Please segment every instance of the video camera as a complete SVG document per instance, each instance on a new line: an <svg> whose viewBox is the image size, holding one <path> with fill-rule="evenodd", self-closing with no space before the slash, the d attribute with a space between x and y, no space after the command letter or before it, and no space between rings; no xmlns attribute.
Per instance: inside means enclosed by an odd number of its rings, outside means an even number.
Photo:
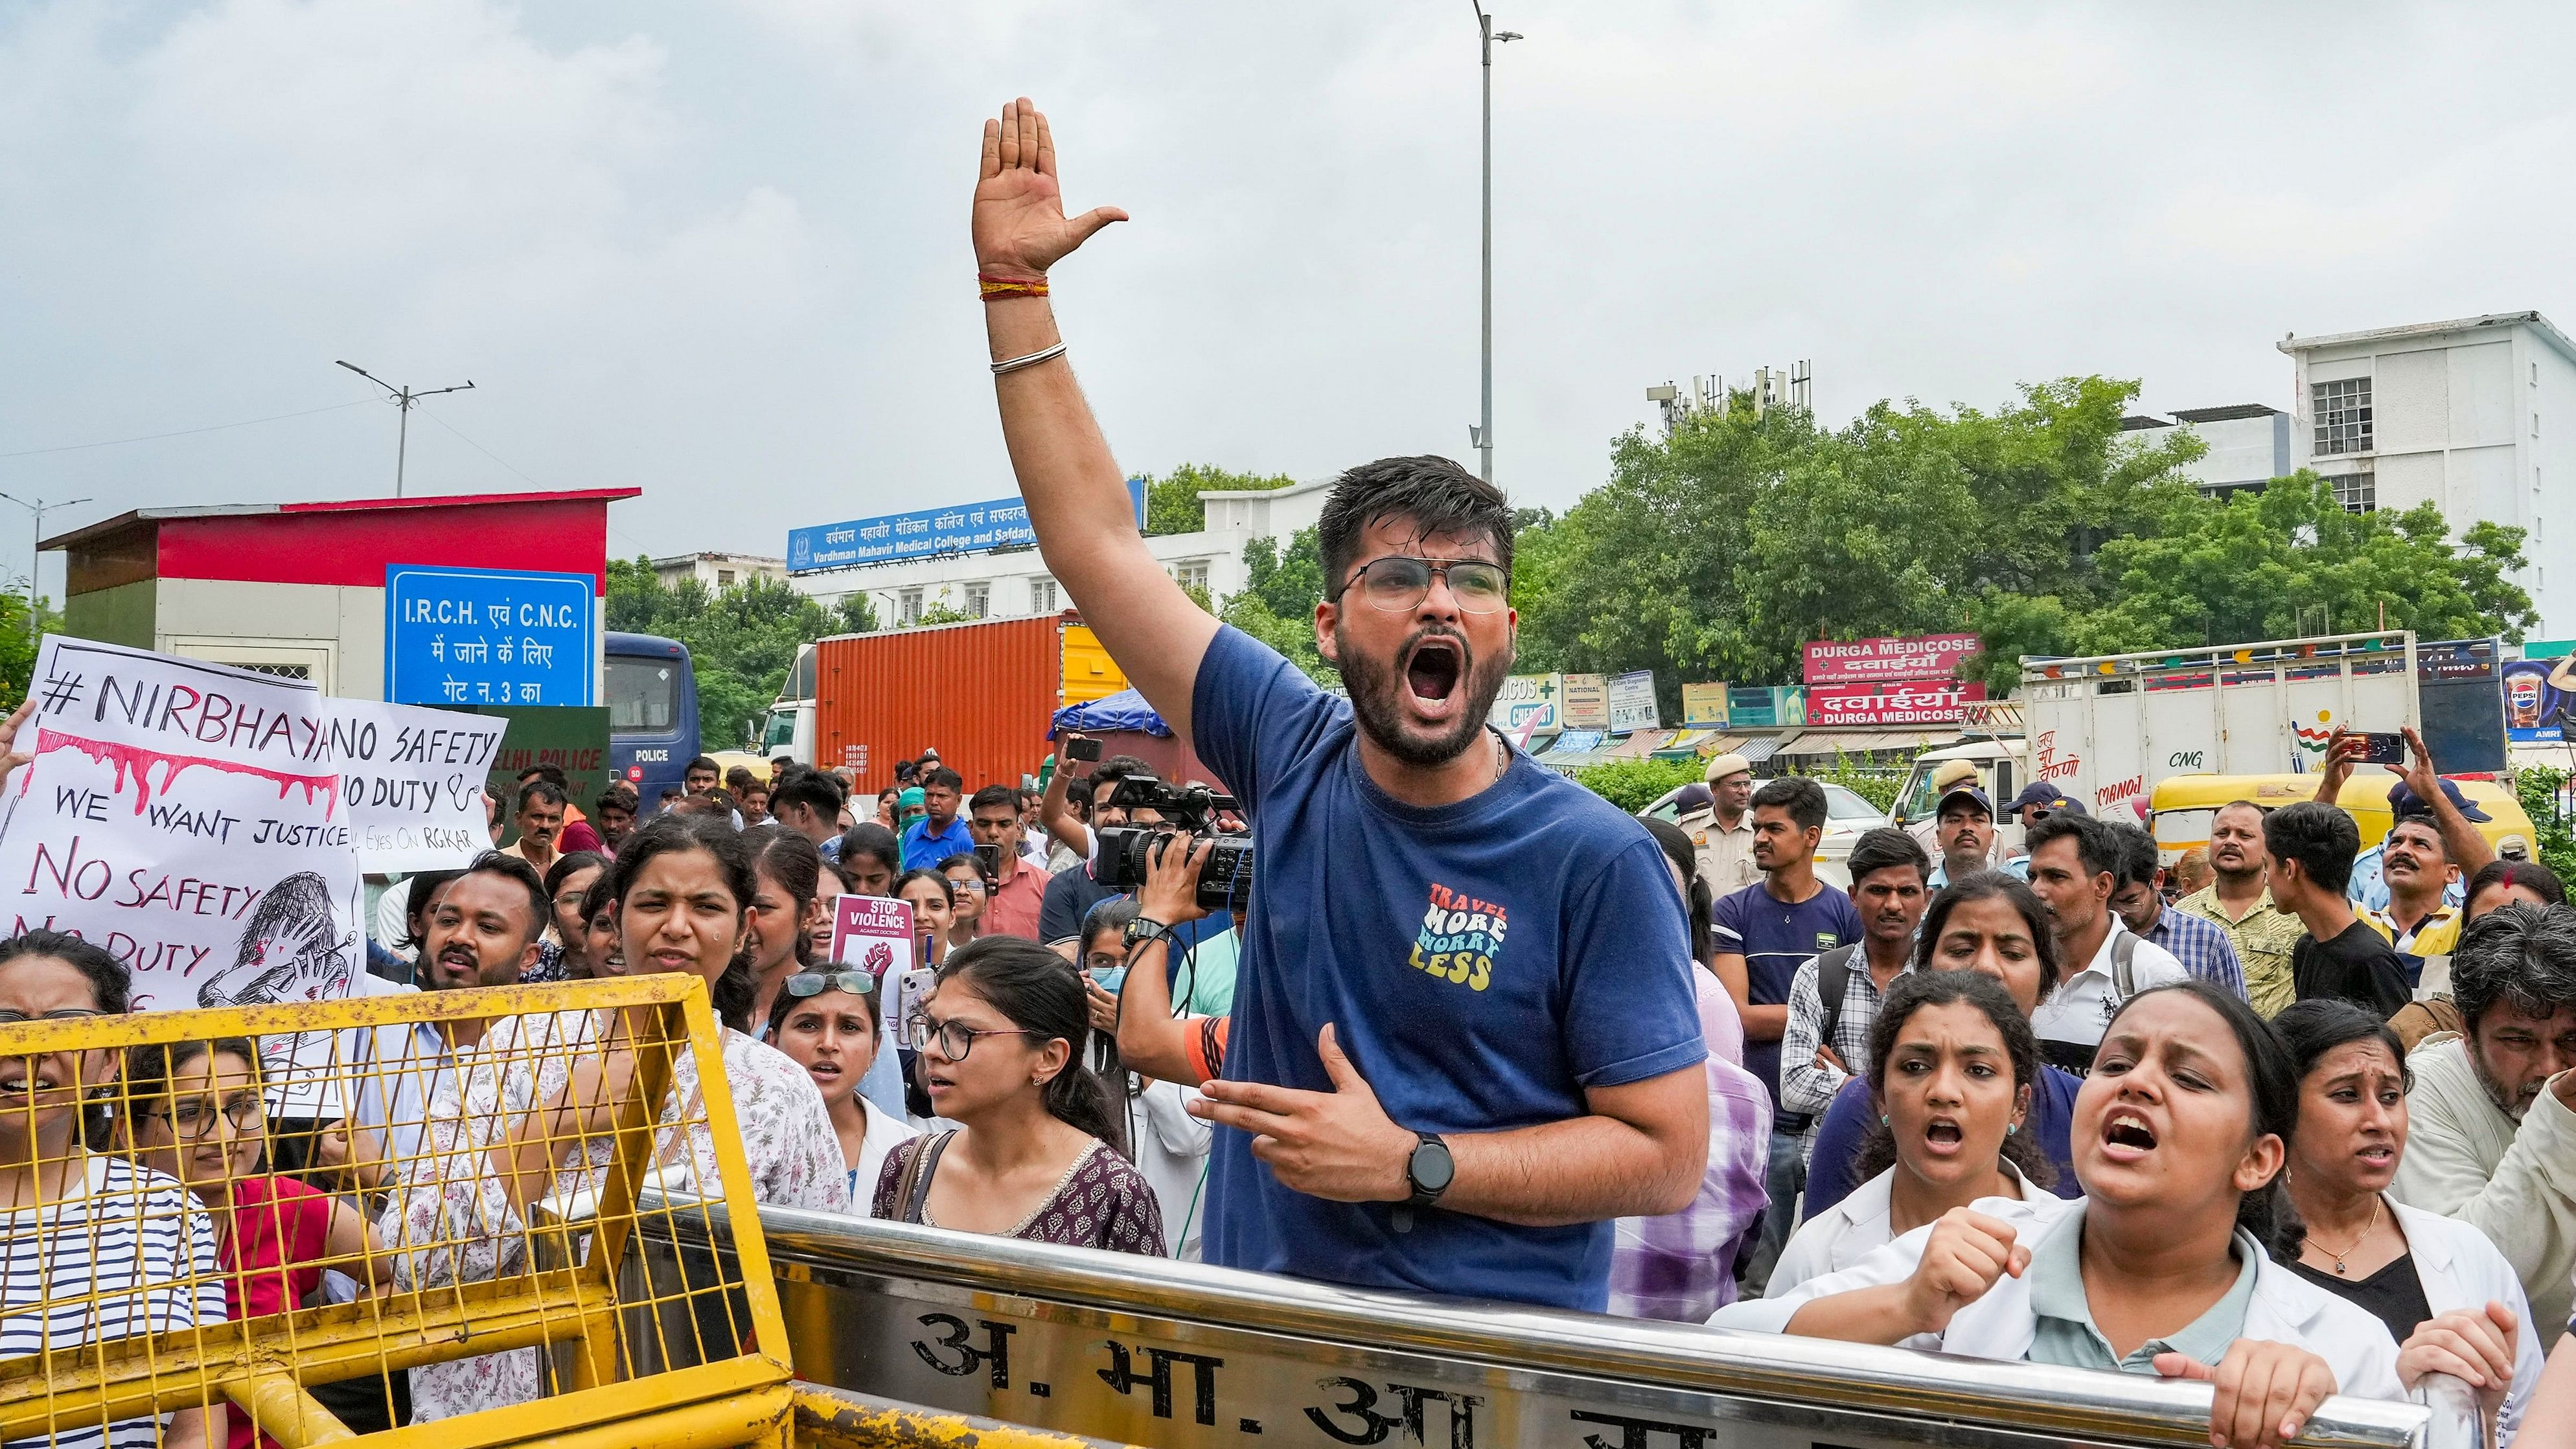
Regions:
<svg viewBox="0 0 2576 1449"><path fill-rule="evenodd" d="M1097 877L1102 884L1125 894L1142 890L1159 849L1176 848L1188 853L1202 840L1212 840L1215 846L1197 877L1195 903L1212 914L1247 909L1253 876L1253 846L1249 836L1216 832L1211 822L1214 815L1240 809L1234 798L1203 786L1175 787L1147 774L1121 779L1107 804L1130 813L1144 808L1158 812L1167 826L1133 825L1099 828Z"/></svg>

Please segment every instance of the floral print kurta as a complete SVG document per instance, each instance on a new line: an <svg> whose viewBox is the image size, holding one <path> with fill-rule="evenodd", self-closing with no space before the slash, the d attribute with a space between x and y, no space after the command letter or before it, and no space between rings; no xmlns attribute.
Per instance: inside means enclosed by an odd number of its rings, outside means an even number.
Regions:
<svg viewBox="0 0 2576 1449"><path fill-rule="evenodd" d="M603 1015L586 1011L537 1014L501 1020L437 1091L420 1161L413 1164L378 1229L397 1259L397 1284L405 1290L507 1278L528 1270L526 1230L489 1165L488 1152L524 1115L563 1090L576 1063L594 1057ZM775 1049L727 1028L722 1033L725 1072L756 1199L760 1204L840 1212L848 1211L847 1169L823 1099L804 1069ZM440 1419L536 1398L542 1390L537 1350L518 1350L416 1368L410 1373L415 1421ZM581 1150L579 1164L558 1168L549 1196L596 1188L604 1181L613 1143L602 1136ZM720 1179L711 1138L699 1125L684 1154L665 1135L655 1146L675 1170L685 1161L694 1183L713 1185ZM661 1121L674 1124L685 1108L702 1121L694 1057L678 1054Z"/></svg>

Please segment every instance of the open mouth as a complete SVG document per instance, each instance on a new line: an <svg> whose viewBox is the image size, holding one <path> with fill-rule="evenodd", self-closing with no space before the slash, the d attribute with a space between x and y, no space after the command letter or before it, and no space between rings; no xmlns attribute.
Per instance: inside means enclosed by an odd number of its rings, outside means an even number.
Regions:
<svg viewBox="0 0 2576 1449"><path fill-rule="evenodd" d="M2357 1160L2375 1166L2385 1166L2393 1164L2396 1159L2396 1154L2393 1148L2385 1144L2373 1144L2361 1148L2356 1154Z"/></svg>
<svg viewBox="0 0 2576 1449"><path fill-rule="evenodd" d="M1964 1141L1963 1130L1955 1120L1947 1118L1935 1118L1925 1127L1924 1138L1927 1144L1937 1149L1954 1149Z"/></svg>
<svg viewBox="0 0 2576 1449"><path fill-rule="evenodd" d="M2104 1128L2104 1141L2109 1145L2143 1152L2153 1150L2157 1144L2156 1136L2143 1118L2133 1113L2117 1113L2107 1121Z"/></svg>
<svg viewBox="0 0 2576 1449"><path fill-rule="evenodd" d="M1430 708L1446 704L1457 689L1463 673L1464 651L1456 640L1436 635L1421 639L1411 651L1405 666L1406 683L1419 705Z"/></svg>

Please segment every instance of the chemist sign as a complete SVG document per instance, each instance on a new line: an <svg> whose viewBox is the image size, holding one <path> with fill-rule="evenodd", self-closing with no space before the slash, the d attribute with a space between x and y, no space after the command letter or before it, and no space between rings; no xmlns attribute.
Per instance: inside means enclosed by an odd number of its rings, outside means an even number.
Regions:
<svg viewBox="0 0 2576 1449"><path fill-rule="evenodd" d="M394 564L387 567L386 698L395 703L458 706L513 705L592 706L599 657L593 579L590 575Z"/></svg>

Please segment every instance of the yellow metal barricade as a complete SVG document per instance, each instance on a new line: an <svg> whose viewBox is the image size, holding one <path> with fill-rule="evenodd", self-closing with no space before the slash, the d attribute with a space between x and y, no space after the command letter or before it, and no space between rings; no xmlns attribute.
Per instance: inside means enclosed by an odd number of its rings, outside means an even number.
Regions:
<svg viewBox="0 0 2576 1449"><path fill-rule="evenodd" d="M9 1213L0 1261L0 1440L89 1438L117 1424L225 1405L288 1447L356 1437L310 1390L331 1383L354 1417L393 1423L398 1373L410 1385L414 1422L363 1436L368 1442L464 1449L534 1441L619 1448L789 1442L791 1365L769 1262L757 1232L736 1232L729 1253L680 1271L627 1266L639 1224L707 1217L709 1199L754 1202L715 1022L695 976L660 976L248 1008L30 1020L0 1026L0 1211ZM316 1268L337 1276L343 1303L309 1289Z"/></svg>

